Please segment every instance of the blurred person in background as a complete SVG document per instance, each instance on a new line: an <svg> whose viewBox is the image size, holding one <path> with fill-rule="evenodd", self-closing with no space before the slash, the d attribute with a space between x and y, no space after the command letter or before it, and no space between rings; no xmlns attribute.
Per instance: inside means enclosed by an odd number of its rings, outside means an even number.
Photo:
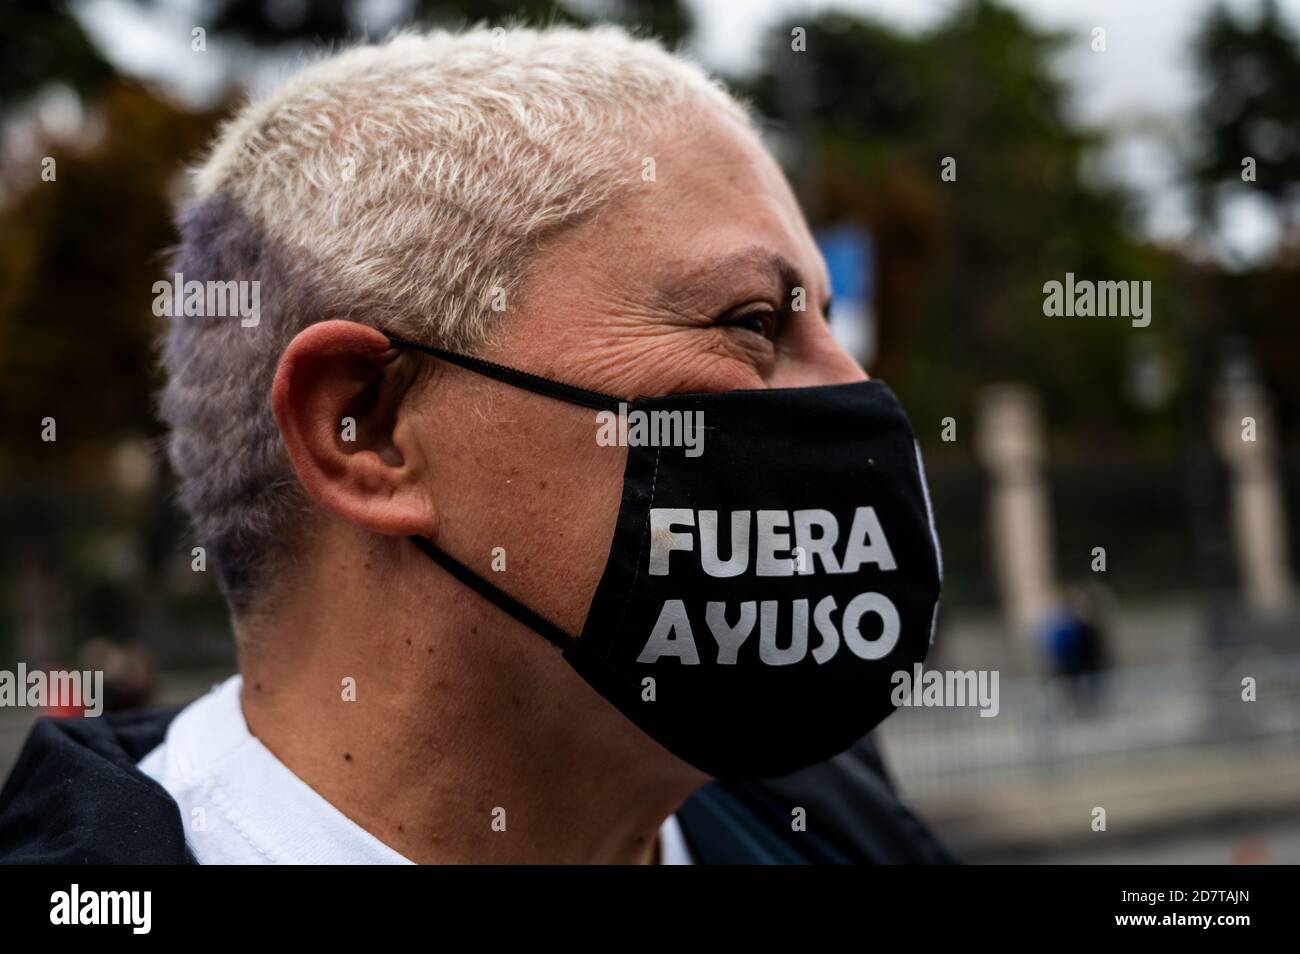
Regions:
<svg viewBox="0 0 1300 954"><path fill-rule="evenodd" d="M140 708L155 703L156 677L147 653L139 646L104 638L94 638L84 644L78 654L78 669L103 672L104 698L103 702L105 711L114 712Z"/></svg>
<svg viewBox="0 0 1300 954"><path fill-rule="evenodd" d="M1096 586L1071 586L1066 589L1060 603L1043 625L1041 636L1043 649L1052 673L1064 681L1074 702L1081 707L1088 708L1095 704L1101 689L1102 673L1109 667L1103 603L1104 593Z"/></svg>

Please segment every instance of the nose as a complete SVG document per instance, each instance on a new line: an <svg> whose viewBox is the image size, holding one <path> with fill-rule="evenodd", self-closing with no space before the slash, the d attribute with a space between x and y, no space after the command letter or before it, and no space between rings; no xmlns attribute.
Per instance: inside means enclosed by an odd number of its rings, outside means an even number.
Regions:
<svg viewBox="0 0 1300 954"><path fill-rule="evenodd" d="M836 340L827 321L819 314L804 315L803 327L779 362L770 382L770 387L805 387L849 383L866 380L868 376L857 360Z"/></svg>

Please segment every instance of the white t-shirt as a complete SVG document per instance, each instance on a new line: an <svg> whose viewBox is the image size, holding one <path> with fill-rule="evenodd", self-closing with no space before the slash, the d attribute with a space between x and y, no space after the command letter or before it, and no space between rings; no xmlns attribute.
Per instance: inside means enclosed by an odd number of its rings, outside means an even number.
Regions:
<svg viewBox="0 0 1300 954"><path fill-rule="evenodd" d="M407 864L412 863L348 818L289 770L249 731L240 706L241 676L235 675L181 711L170 724L164 741L139 763L140 770L163 786L179 805L189 847L201 864ZM659 831L661 864L693 864L676 816L669 816Z"/></svg>

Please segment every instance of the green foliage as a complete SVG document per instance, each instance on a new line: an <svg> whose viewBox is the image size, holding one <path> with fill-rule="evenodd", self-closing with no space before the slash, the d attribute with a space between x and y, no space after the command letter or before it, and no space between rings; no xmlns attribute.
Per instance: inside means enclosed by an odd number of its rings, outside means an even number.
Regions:
<svg viewBox="0 0 1300 954"><path fill-rule="evenodd" d="M1274 1L1268 0L1254 23L1233 16L1222 6L1216 7L1199 30L1192 48L1203 88L1195 118L1200 137L1200 150L1189 166L1197 191L1199 211L1206 220L1213 223L1227 194L1240 194L1248 187L1266 196L1283 216L1295 216L1294 204L1300 184L1300 39L1282 18ZM1248 186L1241 180L1242 160L1248 156L1256 161L1256 181Z"/></svg>
<svg viewBox="0 0 1300 954"><path fill-rule="evenodd" d="M1273 261L1208 275L1204 287L1207 334L1237 342L1251 355L1272 395L1283 435L1300 434L1300 390L1294 386L1300 374L1300 336L1296 336L1295 301L1300 300L1300 36L1282 17L1276 3L1267 0L1255 15L1235 16L1221 6L1211 11L1195 37L1192 50L1201 89L1194 117L1198 148L1186 163L1202 223L1207 232L1218 226L1226 203L1250 194L1262 197L1281 231L1280 249ZM1243 159L1255 160L1255 181L1242 181Z"/></svg>
<svg viewBox="0 0 1300 954"><path fill-rule="evenodd" d="M297 42L331 44L355 39L359 36L381 34L400 24L367 20L369 12L359 0L315 0L309 3L292 4L276 0L212 0L205 7L205 27L214 34L234 37L265 49ZM592 18L557 0L414 0L412 23L458 27L473 23L590 24ZM688 11L677 0L611 0L603 18L635 26L673 46L689 35L692 21ZM157 7L164 0L136 0L144 6Z"/></svg>
<svg viewBox="0 0 1300 954"><path fill-rule="evenodd" d="M1058 431L1097 427L1123 433L1135 413L1123 385L1133 330L1124 318L1054 319L1043 316L1043 284L1072 272L1082 280L1154 279L1163 266L1163 256L1131 239L1133 199L1118 187L1088 181L1080 169L1103 137L1077 127L1067 118L1067 91L1050 66L1066 37L1037 30L1015 12L985 0L961 3L933 29L918 35L906 35L883 23L834 12L783 24L769 37L765 69L749 91L756 104L790 131L803 148L792 168L815 222L858 221L874 232L877 256L880 374L901 390L921 422L970 413L979 386L1008 376L1030 383L1042 394L1049 421ZM1144 333L1161 336L1176 322L1164 284L1159 286L1159 323ZM806 53L791 50L791 29L807 29ZM956 162L956 182L941 180L941 164L947 156Z"/></svg>
<svg viewBox="0 0 1300 954"><path fill-rule="evenodd" d="M157 380L152 347L157 320L151 312L153 282L162 275L162 258L173 240L171 200L185 164L207 143L217 116L179 109L137 84L119 81L110 88L98 106L105 133L100 140L44 143L40 150L57 161L57 181L44 183L33 170L27 188L0 210L0 406L0 468L31 475L45 465L66 467L77 455L102 449L123 437L155 432L152 398ZM49 415L59 423L57 447L40 444L40 420Z"/></svg>
<svg viewBox="0 0 1300 954"><path fill-rule="evenodd" d="M50 83L62 83L84 97L96 95L111 79L114 71L68 11L66 2L31 2L27 0L0 0L0 118L7 117Z"/></svg>

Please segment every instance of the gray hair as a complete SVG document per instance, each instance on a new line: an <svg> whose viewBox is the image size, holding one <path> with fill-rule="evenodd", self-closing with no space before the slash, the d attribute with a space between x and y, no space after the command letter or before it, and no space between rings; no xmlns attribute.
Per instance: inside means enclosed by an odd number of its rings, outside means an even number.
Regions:
<svg viewBox="0 0 1300 954"><path fill-rule="evenodd" d="M159 408L170 429L169 456L180 482L180 494L237 616L251 609L267 588L263 584L292 552L311 510L293 472L271 413L269 393L280 355L298 331L318 321L341 317L460 350L482 345L502 301L513 303L539 244L642 181L642 160L653 155L654 136L711 104L747 123L746 110L691 63L617 29L475 29L462 33L401 34L381 45L358 47L307 66L269 96L246 106L224 127L177 218L181 238L173 262L186 281L259 281L260 319L253 328L238 319L172 316L163 334L162 355L167 377Z"/></svg>

